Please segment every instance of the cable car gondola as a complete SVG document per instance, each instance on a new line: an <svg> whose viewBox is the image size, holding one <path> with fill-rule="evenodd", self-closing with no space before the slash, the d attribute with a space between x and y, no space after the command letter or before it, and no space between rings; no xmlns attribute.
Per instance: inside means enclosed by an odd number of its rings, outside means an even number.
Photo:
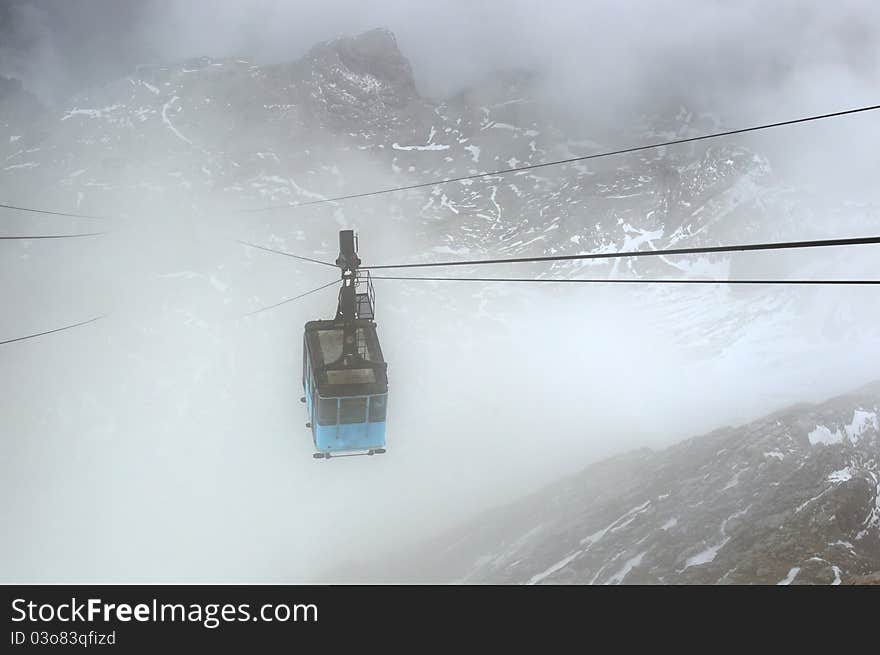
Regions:
<svg viewBox="0 0 880 655"><path fill-rule="evenodd" d="M388 395L387 368L380 346L374 321L375 295L369 273L359 271L356 238L352 230L343 230L339 234L340 252L336 264L342 270L342 284L335 318L331 320L315 320L305 324L303 346L303 385L305 394L302 400L306 403L315 449L314 457L319 459L339 456L385 454L385 427Z"/></svg>

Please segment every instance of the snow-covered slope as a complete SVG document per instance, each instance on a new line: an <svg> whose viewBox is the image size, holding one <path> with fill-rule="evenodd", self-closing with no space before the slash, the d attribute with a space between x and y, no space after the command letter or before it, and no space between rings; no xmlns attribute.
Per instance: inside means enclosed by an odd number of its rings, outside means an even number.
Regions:
<svg viewBox="0 0 880 655"><path fill-rule="evenodd" d="M793 407L743 426L722 429L660 451L642 450L594 464L576 475L509 506L487 513L411 552L400 552L379 562L362 562L331 574L334 578L397 581L460 581L472 583L675 584L834 584L847 583L880 570L880 382L818 405Z"/></svg>

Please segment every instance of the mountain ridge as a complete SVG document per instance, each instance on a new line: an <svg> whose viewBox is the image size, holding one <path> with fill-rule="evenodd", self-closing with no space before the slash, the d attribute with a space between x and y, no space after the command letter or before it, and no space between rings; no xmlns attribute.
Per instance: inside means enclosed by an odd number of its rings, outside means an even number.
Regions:
<svg viewBox="0 0 880 655"><path fill-rule="evenodd" d="M745 425L721 428L658 451L643 448L600 461L512 504L482 514L420 546L386 556L380 566L354 561L324 578L390 582L539 583L562 584L838 584L870 580L880 569L880 380L818 404L797 403Z"/></svg>

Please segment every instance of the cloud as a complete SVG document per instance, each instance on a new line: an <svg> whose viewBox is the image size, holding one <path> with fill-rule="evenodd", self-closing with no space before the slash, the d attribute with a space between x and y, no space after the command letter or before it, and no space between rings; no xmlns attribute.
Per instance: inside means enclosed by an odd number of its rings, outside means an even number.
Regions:
<svg viewBox="0 0 880 655"><path fill-rule="evenodd" d="M329 0L323 2L287 0L216 0L209 3L184 0L150 0L140 3L121 3L110 0L81 0L74 4L49 0L6 0L2 24L5 66L44 95L54 88L72 93L80 85L125 74L139 63L201 55L249 55L263 61L282 61L300 57L316 42L381 26L394 30L404 53L411 59L421 89L431 95L448 95L500 67L542 70L553 82L547 92L561 102L579 107L607 106L612 113L621 105L645 107L687 101L716 107L727 103L746 104L798 89L819 93L825 84L876 87L880 57L880 7L865 0L845 0L836 3L742 0L736 3L699 0L615 1L552 1L538 7L524 0L441 0L437 2Z"/></svg>

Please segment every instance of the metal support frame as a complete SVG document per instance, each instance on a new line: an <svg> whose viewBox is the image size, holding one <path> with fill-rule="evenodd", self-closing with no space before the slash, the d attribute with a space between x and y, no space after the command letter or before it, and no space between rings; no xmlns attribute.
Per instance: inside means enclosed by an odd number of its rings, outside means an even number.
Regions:
<svg viewBox="0 0 880 655"><path fill-rule="evenodd" d="M353 230L342 230L339 234L339 255L335 263L340 267L342 283L335 320L343 324L343 348L341 358L337 363L345 367L359 361L365 361L364 354L359 347L355 322L363 317L372 321L374 312L374 296L368 271L366 275L367 291L359 294L357 289L362 277L359 270L361 261L357 254L357 239ZM365 308L369 308L369 315L362 315Z"/></svg>

